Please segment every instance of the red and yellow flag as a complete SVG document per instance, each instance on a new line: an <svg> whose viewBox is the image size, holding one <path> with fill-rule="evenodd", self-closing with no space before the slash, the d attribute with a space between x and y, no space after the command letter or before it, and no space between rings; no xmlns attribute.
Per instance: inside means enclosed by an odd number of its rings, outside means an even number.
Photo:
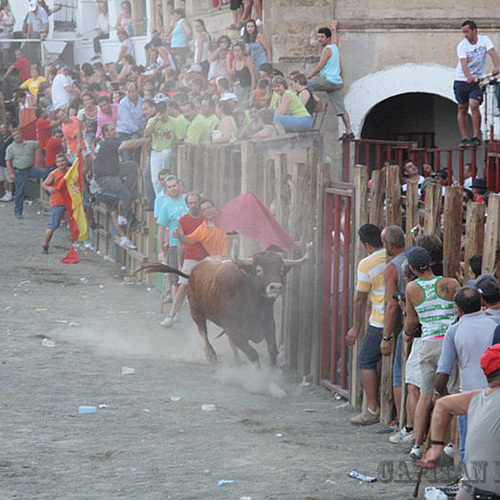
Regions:
<svg viewBox="0 0 500 500"><path fill-rule="evenodd" d="M88 229L86 215L83 206L82 193L83 179L82 166L83 160L81 154L77 157L61 181L60 186L60 190L65 201L67 212L68 210L72 241L82 241L88 239Z"/></svg>

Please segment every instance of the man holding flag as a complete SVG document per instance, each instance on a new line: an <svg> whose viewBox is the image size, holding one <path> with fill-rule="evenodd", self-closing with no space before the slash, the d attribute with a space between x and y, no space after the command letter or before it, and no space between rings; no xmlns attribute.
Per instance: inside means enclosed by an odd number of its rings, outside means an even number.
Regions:
<svg viewBox="0 0 500 500"><path fill-rule="evenodd" d="M61 153L56 156L56 169L52 171L42 183L40 187L50 194L50 210L48 216L48 224L43 243L42 254L48 254L49 244L55 231L59 226L66 210L66 205L60 188L61 183L67 172L69 164L65 155Z"/></svg>

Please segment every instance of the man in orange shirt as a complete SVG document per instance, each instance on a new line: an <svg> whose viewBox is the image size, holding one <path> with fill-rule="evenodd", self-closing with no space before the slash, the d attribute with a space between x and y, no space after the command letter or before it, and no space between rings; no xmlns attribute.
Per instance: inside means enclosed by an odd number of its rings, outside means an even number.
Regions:
<svg viewBox="0 0 500 500"><path fill-rule="evenodd" d="M226 232L216 227L215 222L215 218L217 214L214 204L211 200L205 198L200 202L200 206L202 213L206 220L202 223L188 236L184 235L181 225L174 235L183 243L188 245L198 242L202 244L206 251L211 256L217 255L222 256L227 255L227 249L228 245Z"/></svg>
<svg viewBox="0 0 500 500"><path fill-rule="evenodd" d="M50 210L48 216L48 226L46 230L43 245L42 254L48 254L49 243L55 231L60 225L66 209L65 202L59 188L60 181L62 180L66 173L69 165L66 155L59 153L56 158L56 169L52 171L42 183L40 187L50 194Z"/></svg>
<svg viewBox="0 0 500 500"><path fill-rule="evenodd" d="M69 161L72 162L76 159L77 154L85 149L82 136L77 117L73 116L70 117L66 111L61 108L56 112L56 119L60 121L63 134L66 141L68 157Z"/></svg>

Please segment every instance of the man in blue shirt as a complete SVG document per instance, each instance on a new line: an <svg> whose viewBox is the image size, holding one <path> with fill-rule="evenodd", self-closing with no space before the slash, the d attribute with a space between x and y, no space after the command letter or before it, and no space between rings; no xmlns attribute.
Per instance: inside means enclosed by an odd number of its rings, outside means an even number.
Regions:
<svg viewBox="0 0 500 500"><path fill-rule="evenodd" d="M179 243L178 239L173 236L178 227L178 220L189 211L185 200L185 196L181 193L181 188L179 180L174 176L167 176L165 183L165 188L166 196L162 203L158 217L158 258L160 262L164 262L173 267L177 268L179 259L178 252ZM175 297L178 286L178 275L170 274L171 289L172 297Z"/></svg>
<svg viewBox="0 0 500 500"><path fill-rule="evenodd" d="M331 23L331 28L323 27L318 30L317 38L318 42L322 48L321 58L318 64L308 77L308 87L310 91L323 91L327 93L331 106L337 115L341 117L344 123L346 130L339 140L349 140L354 138L349 116L344 105L342 95L343 82L340 73L340 59L338 45L338 36L337 31L338 21L334 19ZM333 34L333 44L332 41L332 32Z"/></svg>
<svg viewBox="0 0 500 500"><path fill-rule="evenodd" d="M118 134L118 138L123 140L136 139L140 137L144 128L145 122L144 116L142 108L143 99L139 94L137 86L134 82L127 85L127 95L120 102L118 108L118 120L116 129ZM138 150L130 151L122 151L122 157L123 161L139 161L139 155Z"/></svg>

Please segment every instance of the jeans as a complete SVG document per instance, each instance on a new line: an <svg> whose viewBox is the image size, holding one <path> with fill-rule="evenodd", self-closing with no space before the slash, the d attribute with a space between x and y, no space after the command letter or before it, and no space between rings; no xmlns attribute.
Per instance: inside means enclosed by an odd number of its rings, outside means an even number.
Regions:
<svg viewBox="0 0 500 500"><path fill-rule="evenodd" d="M147 211L154 211L155 193L154 188L152 183L151 174L151 163L149 160L143 174L143 179L146 197L147 197Z"/></svg>
<svg viewBox="0 0 500 500"><path fill-rule="evenodd" d="M313 123L313 117L296 117L289 115L279 115L275 115L273 122L276 125L281 125L287 130L311 130Z"/></svg>
<svg viewBox="0 0 500 500"><path fill-rule="evenodd" d="M134 162L121 162L119 176L110 176L100 177L96 180L103 192L116 195L121 201L123 206L123 210L129 223L133 221L135 218L133 211L133 204L138 195L137 168L137 164Z"/></svg>
<svg viewBox="0 0 500 500"><path fill-rule="evenodd" d="M12 97L12 91L17 88L22 84L22 80L15 76L9 76L5 78L4 77L3 82L2 88L4 95L4 99L9 101Z"/></svg>
<svg viewBox="0 0 500 500"><path fill-rule="evenodd" d="M139 164L140 160L140 155L141 147L138 148L120 151L120 154L123 162L128 162L133 161ZM137 133L130 134L124 133L118 133L118 138L121 140L137 139L141 136Z"/></svg>
<svg viewBox="0 0 500 500"><path fill-rule="evenodd" d="M96 55L101 54L101 49L100 40L107 39L109 39L109 33L107 34L101 34L96 36L93 40L94 52Z"/></svg>
<svg viewBox="0 0 500 500"><path fill-rule="evenodd" d="M465 446L467 431L467 416L466 414L464 415L458 415L458 422L460 437L460 453L462 462L464 462L465 456Z"/></svg>
<svg viewBox="0 0 500 500"><path fill-rule="evenodd" d="M43 179L50 173L51 169L47 167L41 168L31 167L27 169L21 169L13 168L16 179L15 178L14 201L14 215L22 215L23 211L23 204L26 181L28 178L39 179Z"/></svg>
<svg viewBox="0 0 500 500"><path fill-rule="evenodd" d="M164 169L170 169L172 152L169 148L161 151L152 150L150 159L151 167L151 180L156 196L163 191L163 187L158 177L159 172Z"/></svg>
<svg viewBox="0 0 500 500"><path fill-rule="evenodd" d="M393 364L393 387L401 387L402 383L402 343L403 331L401 331L398 336L396 341L394 357Z"/></svg>

